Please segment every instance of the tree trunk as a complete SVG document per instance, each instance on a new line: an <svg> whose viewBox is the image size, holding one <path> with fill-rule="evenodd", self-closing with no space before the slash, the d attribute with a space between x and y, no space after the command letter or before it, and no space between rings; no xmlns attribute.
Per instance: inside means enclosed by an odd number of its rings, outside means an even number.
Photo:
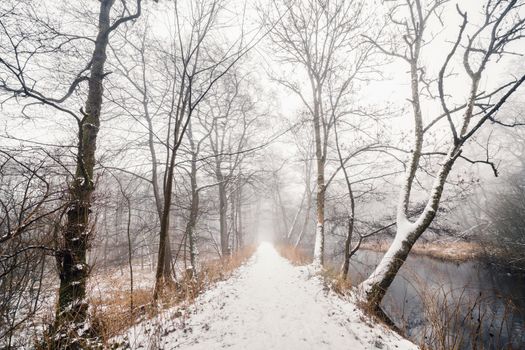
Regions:
<svg viewBox="0 0 525 350"><path fill-rule="evenodd" d="M151 179L157 214L160 222L163 220L163 202L161 193L158 182L158 166L157 155L154 143L155 134L153 129L153 125L148 106L146 92L144 89L143 95L144 117L146 120L148 127L148 145L151 157L152 172ZM171 246L169 232L169 230L165 235L163 246L164 244L163 273L166 276L171 276L172 270L171 266L172 258ZM143 80L146 81L146 72L143 66Z"/></svg>
<svg viewBox="0 0 525 350"><path fill-rule="evenodd" d="M291 240L295 227L296 227L299 216L302 211L304 203L306 196L306 190L303 194L300 205L299 206L295 215L291 226L287 234L286 239L287 244L291 244Z"/></svg>
<svg viewBox="0 0 525 350"><path fill-rule="evenodd" d="M128 244L128 262L130 273L130 311L133 312L134 304L133 298L134 288L133 260L133 254L132 256L133 250L132 248L131 229L132 213L131 202L130 198L125 194L121 187L122 193L126 199L128 212L126 231Z"/></svg>
<svg viewBox="0 0 525 350"><path fill-rule="evenodd" d="M351 243L353 234L355 218L355 199L349 175L342 154L339 142L339 138L337 128L337 120L334 123L334 132L338 157L339 161L345 180L350 201L350 213L348 214L347 227L347 235L345 241L344 260L341 269L341 278L346 279L348 274L349 268L350 259L353 253L358 249L361 242L361 238L359 242L354 251L351 250Z"/></svg>
<svg viewBox="0 0 525 350"><path fill-rule="evenodd" d="M172 252L170 238L170 231L169 228L166 234L164 248L165 249L164 256L164 267L163 271L164 275L164 278L167 279L171 280L174 270L172 265L173 263Z"/></svg>
<svg viewBox="0 0 525 350"><path fill-rule="evenodd" d="M230 194L230 228L231 242L230 246L233 253L234 252L236 248L237 233L237 229L236 224L237 220L236 215L237 215L236 206L236 192L233 188Z"/></svg>
<svg viewBox="0 0 525 350"><path fill-rule="evenodd" d="M324 246L325 242L324 231L325 190L325 182L324 178L325 164L325 159L323 150L321 134L321 124L320 89L319 84L311 84L314 88L314 109L313 118L316 155L317 177L316 213L316 226L315 241L313 261L313 265L317 268L321 268L324 262Z"/></svg>
<svg viewBox="0 0 525 350"><path fill-rule="evenodd" d="M104 66L107 58L106 53L110 23L110 13L114 0L100 1L100 10L98 26L98 32L95 43L88 87L88 94L83 118L79 124L79 138L75 178L70 187L67 214L67 220L63 234L63 247L57 259L58 263L60 282L54 329L54 348L73 349L79 348L79 338L84 336L84 326L87 321L88 304L85 299L86 295L86 284L89 273L89 268L86 261L86 255L90 244L91 232L89 219L91 211L92 194L95 189L94 174L96 142L99 129L103 94Z"/></svg>
<svg viewBox="0 0 525 350"><path fill-rule="evenodd" d="M218 183L219 196L220 232L221 256L227 256L230 254L227 221L227 201L226 186L223 178L219 171L217 177Z"/></svg>
<svg viewBox="0 0 525 350"><path fill-rule="evenodd" d="M195 230L199 207L199 191L197 185L197 152L195 148L195 144L193 138L191 120L188 127L188 138L192 152L190 180L191 192L191 198L189 218L186 227L186 235L189 245L190 268L192 271L192 277L197 278L197 249L195 239Z"/></svg>
<svg viewBox="0 0 525 350"><path fill-rule="evenodd" d="M411 222L407 219L405 209L406 190L409 186L405 186L400 196L401 200L398 207L397 224L397 228L396 235L393 242L372 274L364 281L359 285L359 291L361 295L373 309L379 311L381 302L399 270L405 261L413 246L422 233L427 229L433 220L437 212L447 177L455 161L459 155L459 145L451 147L439 172L436 178L431 191L431 195L423 212L415 222ZM410 174L407 174L406 182L410 180Z"/></svg>
<svg viewBox="0 0 525 350"><path fill-rule="evenodd" d="M308 195L308 203L307 208L305 212L305 215L301 231L298 236L294 246L295 250L296 249L298 248L308 227L308 222L310 218L310 213L312 205L311 206L312 197L310 193Z"/></svg>
<svg viewBox="0 0 525 350"><path fill-rule="evenodd" d="M195 184L194 188L192 183L192 197L191 201L190 214L186 229L186 232L189 244L189 251L191 268L193 272L193 276L197 277L197 258L198 254L197 249L195 237L195 230L197 219L198 212L199 208L199 194Z"/></svg>
<svg viewBox="0 0 525 350"><path fill-rule="evenodd" d="M341 278L346 279L348 274L351 255L351 243L353 234L354 222L353 214L351 214L348 218L347 237L346 235L344 250L344 259L341 270Z"/></svg>
<svg viewBox="0 0 525 350"><path fill-rule="evenodd" d="M172 151L170 162L168 166L164 194L163 213L162 211L161 224L159 238L159 246L155 282L154 295L153 293L154 300L157 300L165 286L171 282L170 263L167 258L166 253L170 247L168 245L169 242L168 237L170 222L170 214L173 182L175 163L175 151Z"/></svg>
<svg viewBox="0 0 525 350"><path fill-rule="evenodd" d="M239 179L239 185L237 193L238 193L237 202L237 238L238 250L242 249L244 247L243 232L242 210L242 188L241 179Z"/></svg>
<svg viewBox="0 0 525 350"><path fill-rule="evenodd" d="M289 231L286 209L283 203L281 192L280 183L276 173L275 178L275 189L277 196L277 204L279 207L281 215L283 226L283 234L287 234Z"/></svg>

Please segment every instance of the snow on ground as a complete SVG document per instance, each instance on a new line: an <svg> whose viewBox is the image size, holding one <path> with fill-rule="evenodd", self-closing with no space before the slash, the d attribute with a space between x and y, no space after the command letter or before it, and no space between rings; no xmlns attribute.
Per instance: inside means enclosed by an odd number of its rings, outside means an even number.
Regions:
<svg viewBox="0 0 525 350"><path fill-rule="evenodd" d="M0 340L0 349L8 348L19 349L33 349L36 341L41 340L43 332L54 318L56 301L59 284L55 271L49 270L45 274L38 302L38 308L33 315L28 314L27 305L34 306L36 290L26 289L22 296L21 306L17 310L16 318L12 324L21 323L13 333L10 348L8 344L9 340L5 338ZM126 266L121 269L117 268L108 269L104 268L97 269L88 279L87 295L91 302L95 300L99 308L105 308L112 305L106 304L115 301L111 297L119 294L122 298L126 297L130 289L130 280L129 271ZM143 290L152 291L154 283L154 270L148 267L142 269L140 265L133 266L134 274L134 291ZM0 328L0 334L4 331Z"/></svg>
<svg viewBox="0 0 525 350"><path fill-rule="evenodd" d="M415 345L381 325L374 324L348 299L344 299L327 289L320 278L311 274L307 267L295 267L277 253L272 245L263 242L249 261L237 270L234 276L228 280L217 283L214 287L200 296L186 309L171 309L154 320L141 323L131 329L124 337L129 348L137 349L256 349L418 349Z"/></svg>

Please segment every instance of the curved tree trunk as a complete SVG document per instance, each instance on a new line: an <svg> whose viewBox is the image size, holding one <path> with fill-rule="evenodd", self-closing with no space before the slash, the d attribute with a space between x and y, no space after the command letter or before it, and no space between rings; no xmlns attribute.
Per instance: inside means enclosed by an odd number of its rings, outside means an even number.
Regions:
<svg viewBox="0 0 525 350"><path fill-rule="evenodd" d="M459 150L458 146L451 146L444 163L441 168L432 188L431 195L423 212L415 222L410 222L406 217L406 213L404 210L404 201L406 197L406 189L401 194L401 202L398 208L397 225L396 235L393 242L372 274L364 281L359 285L359 291L373 309L379 310L381 302L399 270L405 261L413 246L422 233L427 229L433 220L438 209L446 180L455 161L459 155Z"/></svg>
<svg viewBox="0 0 525 350"><path fill-rule="evenodd" d="M342 169L345 180L350 201L350 213L348 214L347 227L347 235L345 240L344 253L344 258L343 263L341 269L341 277L345 280L348 274L350 259L354 251L351 250L351 243L354 229L355 213L355 200L351 182L342 155L339 142L339 138L337 128L337 122L334 122L334 132L338 157L340 165ZM355 247L358 249L359 245ZM359 243L360 245L361 239Z"/></svg>

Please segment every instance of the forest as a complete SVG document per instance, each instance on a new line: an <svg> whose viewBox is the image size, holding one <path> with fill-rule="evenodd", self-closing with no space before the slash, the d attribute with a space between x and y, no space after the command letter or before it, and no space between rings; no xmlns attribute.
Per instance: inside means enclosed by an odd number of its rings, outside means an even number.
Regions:
<svg viewBox="0 0 525 350"><path fill-rule="evenodd" d="M0 349L414 349L523 349L525 345L525 0L83 0L1 0L0 11Z"/></svg>

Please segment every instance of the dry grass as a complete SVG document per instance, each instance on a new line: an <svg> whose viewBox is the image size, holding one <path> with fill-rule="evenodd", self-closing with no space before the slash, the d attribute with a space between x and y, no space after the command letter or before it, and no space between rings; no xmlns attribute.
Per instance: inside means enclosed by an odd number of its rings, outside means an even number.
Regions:
<svg viewBox="0 0 525 350"><path fill-rule="evenodd" d="M300 266L306 265L312 262L312 258L302 249L296 248L291 245L278 245L276 248L280 255L290 261L293 265Z"/></svg>
<svg viewBox="0 0 525 350"><path fill-rule="evenodd" d="M119 291L117 290L109 292L105 297L92 299L90 301L94 331L103 339L104 343L112 337L127 329L139 320L149 318L154 316L156 312L152 299L152 289L140 289L133 291L133 300L134 306L131 310L131 295L130 291Z"/></svg>
<svg viewBox="0 0 525 350"><path fill-rule="evenodd" d="M349 277L343 278L339 269L333 268L326 268L321 272L321 276L323 279L326 287L340 295L345 295L349 292L353 285Z"/></svg>
<svg viewBox="0 0 525 350"><path fill-rule="evenodd" d="M349 278L343 278L339 270L335 268L328 267L323 269L320 275L323 278L325 287L341 295L346 295L351 288L352 284ZM304 251L305 250L297 249L290 245L280 245L276 247L279 254L291 262L294 266L303 266L311 263L312 259L309 254Z"/></svg>
<svg viewBox="0 0 525 350"><path fill-rule="evenodd" d="M248 246L230 256L224 258L212 260L204 263L200 275L202 279L201 283L211 283L226 279L231 276L232 272L239 267L251 257L255 251L255 246Z"/></svg>
<svg viewBox="0 0 525 350"><path fill-rule="evenodd" d="M229 278L237 267L242 265L255 251L255 247L249 246L227 257L211 260L204 263L196 278L187 276L166 287L159 300L155 303L152 298L152 288L135 289L133 293L133 311L131 307L131 295L129 290L112 290L102 295L91 298L90 302L94 329L100 336L104 344L108 344L109 339L124 332L138 322L153 318L164 310L184 302L191 303L200 294L214 283Z"/></svg>
<svg viewBox="0 0 525 350"><path fill-rule="evenodd" d="M446 261L463 262L482 257L484 253L482 248L478 243L472 242L458 241L460 242L417 242L411 250L411 254L415 255L426 256ZM381 252L386 252L390 245L390 241L382 241L378 242L364 242L361 247L363 249Z"/></svg>
<svg viewBox="0 0 525 350"><path fill-rule="evenodd" d="M401 334L410 334L410 340L419 345L422 350L453 350L474 349L478 350L491 349L522 349L523 334L513 327L514 317L519 311L510 299L500 296L490 289L480 291L479 286L466 284L454 286L444 282L438 286L435 279L429 280L413 271L409 271L410 275L405 275L405 279L411 286L412 291L405 294L403 298L406 302L389 302L389 314L396 320L396 324ZM367 305L361 305L367 312ZM411 305L419 305L412 310Z"/></svg>
<svg viewBox="0 0 525 350"><path fill-rule="evenodd" d="M440 350L459 349L520 349L520 334L516 334L513 325L512 315L515 310L514 304L509 300L501 300L500 308L502 312L498 315L492 311L496 308L494 296L486 296L482 293L471 296L467 288L450 291L442 288L434 291L426 290L422 291L421 297L424 305L424 317L427 323L422 331L420 343L421 349L435 349Z"/></svg>

